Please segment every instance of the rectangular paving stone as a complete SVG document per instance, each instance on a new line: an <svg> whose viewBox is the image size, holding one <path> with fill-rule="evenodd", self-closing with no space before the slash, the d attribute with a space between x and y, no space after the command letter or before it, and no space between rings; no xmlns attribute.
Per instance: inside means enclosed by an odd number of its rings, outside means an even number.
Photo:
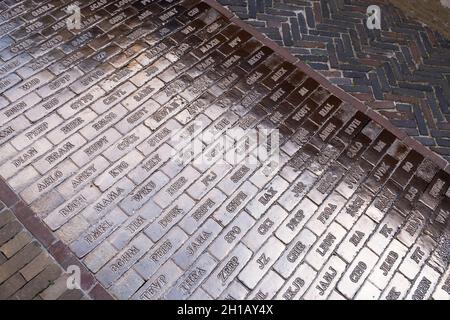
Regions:
<svg viewBox="0 0 450 320"><path fill-rule="evenodd" d="M124 199L120 203L120 205L127 214L130 215L137 210L150 201L152 201L153 195L165 185L169 182L169 178L162 173L158 171L152 175L140 185Z"/></svg>
<svg viewBox="0 0 450 320"><path fill-rule="evenodd" d="M37 256L43 251L40 246L35 240L27 245L11 258L0 266L0 283L2 283L24 266Z"/></svg>
<svg viewBox="0 0 450 320"><path fill-rule="evenodd" d="M169 162L174 151L168 144L164 144L153 153L145 157L137 167L132 170L127 174L130 179L137 184L142 182L149 176L153 173L169 160Z"/></svg>
<svg viewBox="0 0 450 320"><path fill-rule="evenodd" d="M82 111L74 116L74 117L70 119L66 119L65 123L47 134L47 138L55 145L68 138L72 134L77 131L88 123L96 118L97 114L88 108L87 108Z"/></svg>
<svg viewBox="0 0 450 320"><path fill-rule="evenodd" d="M344 272L346 268L346 263L337 256L332 256L325 266L323 268L309 288L303 296L303 299L308 300L325 300L330 295L336 284L339 280Z"/></svg>
<svg viewBox="0 0 450 320"><path fill-rule="evenodd" d="M126 113L126 109L120 104L118 104L103 114L99 116L96 120L89 123L80 130L80 132L85 138L89 139L93 139L98 138L99 134L103 133L106 134L106 132L111 131L111 127L121 119Z"/></svg>
<svg viewBox="0 0 450 320"><path fill-rule="evenodd" d="M55 110L56 110L76 95L73 92L67 89L64 89L56 95L43 100L39 97L39 99L34 99L34 95L33 100L36 105L25 112L25 116L31 121L36 121L40 119ZM31 95L35 94L33 93L28 95L20 100L25 99Z"/></svg>
<svg viewBox="0 0 450 320"><path fill-rule="evenodd" d="M151 249L134 267L137 272L146 279L148 279L153 276L156 271L179 249L188 238L188 236L179 228L175 226L163 237L157 242L154 245Z"/></svg>
<svg viewBox="0 0 450 320"><path fill-rule="evenodd" d="M250 260L252 253L249 249L242 244L238 244L235 248L220 264L208 279L204 283L202 286L203 289L214 298L217 299L222 292L245 266L248 261Z"/></svg>
<svg viewBox="0 0 450 320"><path fill-rule="evenodd" d="M243 163L239 165L234 167L232 171L230 171L226 177L221 180L217 186L219 189L228 195L231 195L251 174L257 167L257 162L256 158L252 157L248 157Z"/></svg>
<svg viewBox="0 0 450 320"><path fill-rule="evenodd" d="M99 270L119 252L108 242L103 242L88 254L85 256L83 261L87 268L93 272L97 272Z"/></svg>
<svg viewBox="0 0 450 320"><path fill-rule="evenodd" d="M178 280L176 284L169 290L165 296L165 299L178 300L183 299L187 299L209 275L215 267L216 267L217 263L213 257L206 253L205 253L196 261L194 265L187 270Z"/></svg>
<svg viewBox="0 0 450 320"><path fill-rule="evenodd" d="M414 280L419 273L422 267L432 251L435 244L433 240L429 236L425 235L420 237L416 244L412 247L410 249L399 267L399 271L410 280Z"/></svg>
<svg viewBox="0 0 450 320"><path fill-rule="evenodd" d="M349 265L347 270L339 282L337 286L338 290L348 298L351 299L353 298L356 292L361 286L364 281L368 276L370 272L375 265L378 260L378 256L374 252L367 248L363 248L353 262Z"/></svg>
<svg viewBox="0 0 450 320"><path fill-rule="evenodd" d="M273 232L281 223L287 215L287 212L278 205L273 205L269 210L264 217L257 222L245 236L242 241L245 245L253 251L256 251L264 241L268 239Z"/></svg>
<svg viewBox="0 0 450 320"><path fill-rule="evenodd" d="M5 258L10 258L21 249L26 245L32 241L32 236L26 231L22 231L15 236L7 242L3 244L0 248L0 252L4 255Z"/></svg>
<svg viewBox="0 0 450 320"><path fill-rule="evenodd" d="M50 213L44 220L44 221L52 230L56 230L60 227L70 219L81 211L87 206L101 195L100 191L98 189L87 186L85 188L71 198L66 202L62 204Z"/></svg>
<svg viewBox="0 0 450 320"><path fill-rule="evenodd" d="M176 264L186 270L195 260L208 246L217 236L222 229L222 228L218 223L211 219L209 219L204 223L178 251L174 254L173 259Z"/></svg>
<svg viewBox="0 0 450 320"><path fill-rule="evenodd" d="M158 270L156 274L151 278L133 295L131 299L138 300L155 300L162 296L175 282L183 273L181 269L174 263L170 260L169 260Z"/></svg>
<svg viewBox="0 0 450 320"><path fill-rule="evenodd" d="M113 245L120 250L136 235L140 233L153 219L155 215L158 215L160 211L155 212L146 208L146 210L140 210L133 215L127 218L117 230L112 233L108 240Z"/></svg>
<svg viewBox="0 0 450 320"><path fill-rule="evenodd" d="M66 160L43 176L38 180L22 191L20 195L25 202L30 203L32 202L50 190L54 188L67 178L71 176L76 172L77 172L78 168L74 163L69 160Z"/></svg>
<svg viewBox="0 0 450 320"><path fill-rule="evenodd" d="M276 262L273 267L280 275L287 279L294 271L300 262L304 261L304 258L314 244L317 238L312 232L305 228L293 239L291 243L289 243L286 249L280 257Z"/></svg>
<svg viewBox="0 0 450 320"><path fill-rule="evenodd" d="M348 230L352 228L354 224L363 213L373 199L373 195L369 191L364 189L365 188L361 188L356 191L336 217L336 221L337 221Z"/></svg>
<svg viewBox="0 0 450 320"><path fill-rule="evenodd" d="M0 117L0 124L6 123L24 112L30 112L26 110L28 110L38 103L42 100L36 93L32 92L31 93L23 97L17 101L13 103L7 103L5 99L0 101L5 101L0 103L1 108ZM27 116L31 121L35 120Z"/></svg>
<svg viewBox="0 0 450 320"><path fill-rule="evenodd" d="M28 264L23 268L20 271L21 275L28 281L29 281L39 274L45 268L49 265L51 265L53 262L48 254L44 252L43 252L36 257Z"/></svg>
<svg viewBox="0 0 450 320"><path fill-rule="evenodd" d="M87 144L81 149L77 151L71 155L71 159L80 167L84 165L90 161L96 161L92 160L103 151L105 150L121 137L120 133L116 130L114 128L110 128L101 135L100 135L93 141Z"/></svg>
<svg viewBox="0 0 450 320"><path fill-rule="evenodd" d="M69 118L79 111L85 108L99 98L105 94L105 91L98 86L94 86L82 94L76 96L63 106L58 109L58 113L65 119Z"/></svg>
<svg viewBox="0 0 450 320"><path fill-rule="evenodd" d="M278 294L275 298L277 300L296 300L300 299L317 276L317 272L305 263L299 265L295 272L289 279L281 289Z"/></svg>
<svg viewBox="0 0 450 320"><path fill-rule="evenodd" d="M227 199L214 214L214 218L218 221L225 226L237 215L239 211L245 208L247 203L255 196L258 190L254 185L247 181ZM246 211L250 213L249 209Z"/></svg>
<svg viewBox="0 0 450 320"><path fill-rule="evenodd" d="M280 204L287 210L292 210L302 199L313 185L318 178L313 174L310 171L306 170L298 177L296 181L292 183L288 189L283 193L277 201Z"/></svg>
<svg viewBox="0 0 450 320"><path fill-rule="evenodd" d="M148 251L152 244L152 242L143 234L141 234L133 240L129 245L120 252L108 263L104 267L100 269L96 275L96 278L106 287L108 287L114 282L130 268Z"/></svg>
<svg viewBox="0 0 450 320"><path fill-rule="evenodd" d="M46 118L40 121L11 140L11 144L18 150L22 150L45 135L46 138L50 140L54 144L58 144L61 140L56 142L52 140L49 134L45 134L53 129L63 122L63 119L56 114L51 114Z"/></svg>
<svg viewBox="0 0 450 320"><path fill-rule="evenodd" d="M9 140L15 136L16 136L22 131L27 128L30 124L29 120L22 115L21 115L5 124L0 127L0 143L2 144Z"/></svg>
<svg viewBox="0 0 450 320"><path fill-rule="evenodd" d="M171 203L192 183L197 180L200 175L198 171L191 166L187 166L186 168L175 177L172 180L167 186L162 189L154 196L153 201L158 204L161 208L165 208Z"/></svg>
<svg viewBox="0 0 450 320"><path fill-rule="evenodd" d="M186 191L192 198L198 200L205 196L205 194L215 186L232 168L232 166L226 163L217 163L214 165L204 173L201 178L192 184Z"/></svg>
<svg viewBox="0 0 450 320"><path fill-rule="evenodd" d="M209 248L210 253L219 260L223 260L226 256L233 248L244 236L251 227L255 224L255 220L245 211L241 211L237 217L225 228L224 228L220 234L212 243Z"/></svg>
<svg viewBox="0 0 450 320"><path fill-rule="evenodd" d="M2 164L7 160L18 153L16 149L9 143L6 143L0 147L0 163Z"/></svg>
<svg viewBox="0 0 450 320"><path fill-rule="evenodd" d="M136 187L128 178L124 177L100 195L99 197L95 198L98 199L82 212L83 216L89 221L95 221L101 217L109 211L113 207L119 202L130 192Z"/></svg>
<svg viewBox="0 0 450 320"><path fill-rule="evenodd" d="M175 201L161 213L161 215L144 231L153 241L157 241L159 239L173 226L179 221L191 210L195 203L192 199L190 199L187 195L183 194Z"/></svg>
<svg viewBox="0 0 450 320"><path fill-rule="evenodd" d="M81 71L75 68L71 69L61 74L55 79L51 81L47 84L39 88L37 92L41 97L45 98L55 93L62 88L67 86L83 75Z"/></svg>
<svg viewBox="0 0 450 320"><path fill-rule="evenodd" d="M317 210L311 219L306 224L309 229L318 235L321 235L325 231L327 227L342 208L346 202L343 197L336 193L332 193L323 203Z"/></svg>
<svg viewBox="0 0 450 320"><path fill-rule="evenodd" d="M317 210L318 207L312 201L305 197L294 209L289 211L289 213L286 218L282 221L281 225L277 229L275 235L286 244L292 241L297 234L302 230L304 226Z"/></svg>
<svg viewBox="0 0 450 320"><path fill-rule="evenodd" d="M123 156L146 138L150 134L150 130L143 125L140 125L133 130L121 139L119 140L106 150L102 154L110 161L116 161Z"/></svg>
<svg viewBox="0 0 450 320"><path fill-rule="evenodd" d="M353 261L359 250L364 246L368 239L373 233L376 228L376 224L369 218L365 215L362 215L358 220L348 232L345 238L337 250L337 252L345 261L349 262Z"/></svg>
<svg viewBox="0 0 450 320"><path fill-rule="evenodd" d="M128 270L121 278L110 287L110 291L111 291L113 295L119 299L126 300L130 298L145 282L142 277L141 277L132 269Z"/></svg>
<svg viewBox="0 0 450 320"><path fill-rule="evenodd" d="M33 161L44 154L53 147L51 143L46 139L42 138L6 162L0 167L0 174L3 178L7 179L11 177L20 170L25 167Z"/></svg>
<svg viewBox="0 0 450 320"><path fill-rule="evenodd" d="M91 107L97 114L102 114L121 101L132 92L137 89L131 82L126 82L116 89L102 98L93 103Z"/></svg>
<svg viewBox="0 0 450 320"><path fill-rule="evenodd" d="M98 156L94 160L83 167L79 168L76 173L63 182L56 188L59 194L61 194L64 198L68 199L83 188L108 167L109 163L104 157Z"/></svg>
<svg viewBox="0 0 450 320"><path fill-rule="evenodd" d="M284 283L284 280L275 272L270 269L266 275L252 292L248 295L247 299L252 300L272 300L274 296L278 291Z"/></svg>
<svg viewBox="0 0 450 320"><path fill-rule="evenodd" d="M450 295L449 291L450 276L449 278L450 272L448 269L442 276L438 284L437 285L432 297L435 300L448 300Z"/></svg>
<svg viewBox="0 0 450 320"><path fill-rule="evenodd" d="M391 278L394 274L407 252L407 248L398 241L394 239L389 245L381 256L378 262L373 271L368 278L369 280L381 290L384 290L388 284Z"/></svg>
<svg viewBox="0 0 450 320"><path fill-rule="evenodd" d="M255 254L253 257L245 267L239 274L238 278L248 287L251 289L255 288L256 285L268 270L278 258L285 247L283 243L274 237L271 237Z"/></svg>
<svg viewBox="0 0 450 320"><path fill-rule="evenodd" d="M179 96L177 96L171 100L164 105L153 113L145 122L145 124L154 130L164 123L168 118L177 113L185 107L188 101Z"/></svg>
<svg viewBox="0 0 450 320"><path fill-rule="evenodd" d="M256 219L260 218L264 213L278 198L288 187L289 183L278 175L273 180L268 183L255 197L255 198L248 203L245 209Z"/></svg>
<svg viewBox="0 0 450 320"><path fill-rule="evenodd" d="M105 172L101 174L95 179L93 183L102 191L104 191L123 177L137 165L145 157L137 151L133 150L120 159L116 162L111 165Z"/></svg>
<svg viewBox="0 0 450 320"><path fill-rule="evenodd" d="M15 101L25 95L29 93L33 90L45 84L53 79L54 77L49 71L45 70L38 73L29 79L18 85L8 90L3 93L10 101Z"/></svg>
<svg viewBox="0 0 450 320"><path fill-rule="evenodd" d="M40 159L34 162L33 165L36 169L38 171L42 174L46 173L49 169L53 167L59 163L65 158L71 154L75 151L87 142L82 136L76 133L69 138L57 145L53 147L53 151L45 155Z"/></svg>
<svg viewBox="0 0 450 320"><path fill-rule="evenodd" d="M242 284L238 280L234 280L227 288L226 290L222 292L218 299L223 300L243 300L248 294L249 290Z"/></svg>
<svg viewBox="0 0 450 320"><path fill-rule="evenodd" d="M149 137L143 142L137 146L137 149L142 152L146 156L152 153L161 145L165 142L176 132L183 127L176 121L171 119L165 123Z"/></svg>
<svg viewBox="0 0 450 320"><path fill-rule="evenodd" d="M226 197L223 193L216 189L213 189L207 194L183 217L179 224L189 235L193 234L204 221L208 219L217 208L225 201Z"/></svg>
<svg viewBox="0 0 450 320"><path fill-rule="evenodd" d="M320 270L321 268L339 245L344 238L346 234L346 230L337 223L333 222L328 228L316 242L309 253L306 255L305 260L310 265L317 270Z"/></svg>
<svg viewBox="0 0 450 320"><path fill-rule="evenodd" d="M367 246L375 252L375 253L380 254L384 251L387 246L392 239L402 223L403 219L395 212L390 212L377 226L376 231L372 235L367 244Z"/></svg>
<svg viewBox="0 0 450 320"><path fill-rule="evenodd" d="M366 281L362 287L355 296L355 300L378 300L381 294L381 290L379 289L374 285L370 282Z"/></svg>
<svg viewBox="0 0 450 320"><path fill-rule="evenodd" d="M149 116L159 108L159 104L155 102L147 101L143 106L139 107L131 113L125 118L118 122L115 127L122 133L125 134L136 126L145 121L147 118Z"/></svg>
<svg viewBox="0 0 450 320"><path fill-rule="evenodd" d="M82 233L79 238L78 238L70 244L71 250L79 257L83 257L93 249L106 238L127 219L126 215L118 209L114 209L100 220L96 223L90 226L89 229Z"/></svg>
<svg viewBox="0 0 450 320"><path fill-rule="evenodd" d="M403 300L411 286L411 284L408 279L401 274L401 273L398 272L394 274L394 276L388 286L382 294L380 298L382 300Z"/></svg>

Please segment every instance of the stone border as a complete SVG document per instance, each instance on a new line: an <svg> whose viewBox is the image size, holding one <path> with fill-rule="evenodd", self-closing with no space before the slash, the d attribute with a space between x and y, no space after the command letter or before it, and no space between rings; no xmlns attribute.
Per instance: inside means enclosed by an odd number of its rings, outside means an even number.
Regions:
<svg viewBox="0 0 450 320"><path fill-rule="evenodd" d="M258 31L252 26L243 21L230 11L215 0L205 0L203 1L224 15L241 28L250 33L261 42L283 58L293 64L302 71L307 74L336 96L342 100L349 103L358 110L362 112L374 121L393 134L406 145L432 161L441 169L450 174L450 163L427 147L409 136L402 130L393 125L390 121L367 106L361 101L346 92L340 88L334 85L318 72L294 56L286 49L281 47L275 42Z"/></svg>
<svg viewBox="0 0 450 320"><path fill-rule="evenodd" d="M70 265L75 265L79 266L81 273L81 288L89 298L96 300L110 300L114 299L103 287L94 276L70 250L62 241L57 239L46 225L36 215L25 202L23 202L20 198L7 184L3 179L0 179L0 199L6 206L10 208L18 220L56 261L64 271Z"/></svg>

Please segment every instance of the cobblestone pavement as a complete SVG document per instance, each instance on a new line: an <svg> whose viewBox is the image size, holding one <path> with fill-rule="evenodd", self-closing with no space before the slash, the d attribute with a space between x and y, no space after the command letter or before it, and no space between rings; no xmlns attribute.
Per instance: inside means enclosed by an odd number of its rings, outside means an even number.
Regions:
<svg viewBox="0 0 450 320"><path fill-rule="evenodd" d="M0 185L0 199L13 209L0 212L1 221L17 217L64 269L74 263L82 268L82 288L93 298L144 299L380 299L450 299L449 178L444 161L312 70L212 1L80 1L82 32L69 31L65 24L67 0L0 1L0 94L0 174L5 182ZM256 161L250 131L257 128L279 133L279 158L275 140L270 139L269 157L261 163ZM228 147L235 151L238 162L220 160L222 151ZM0 230L0 236L12 234L19 224L11 222ZM4 262L0 266L0 279L11 280ZM237 145L224 143L242 137Z"/></svg>
<svg viewBox="0 0 450 320"><path fill-rule="evenodd" d="M52 257L48 252L20 222L16 217L11 209L6 207L4 203L0 201L0 300L9 299L13 299L56 300L54 299L75 300L87 298L83 291L76 289L72 290L68 290L66 284L68 276L57 262Z"/></svg>
<svg viewBox="0 0 450 320"><path fill-rule="evenodd" d="M395 125L449 161L450 153L450 40L424 26L419 22L406 18L403 12L390 4L387 0L218 0L238 16L291 52L327 78L332 82L362 101L388 119ZM366 26L366 10L369 5L380 5L382 15L382 30L369 30Z"/></svg>

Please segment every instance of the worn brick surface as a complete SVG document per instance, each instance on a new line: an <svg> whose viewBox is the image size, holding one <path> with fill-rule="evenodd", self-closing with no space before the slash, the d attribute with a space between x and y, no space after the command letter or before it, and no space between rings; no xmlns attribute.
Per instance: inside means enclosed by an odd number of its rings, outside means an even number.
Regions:
<svg viewBox="0 0 450 320"><path fill-rule="evenodd" d="M214 1L90 1L82 4L83 31L68 30L64 24L66 0L53 8L36 11L38 4L16 10L26 26L11 25L5 34L10 44L0 50L0 92L0 149L1 200L14 211L0 206L0 287L4 285L5 299L109 299L385 299L448 299L450 180L444 161L367 107L381 109L392 115L393 110L423 112L430 102L446 102L445 65L440 58L430 58L435 48L445 49L445 40L406 20L394 10L385 20L392 23L390 32L369 32L363 28L365 2L325 1L252 1L227 3L260 30L254 30L228 14ZM82 290L66 290L67 268L72 265L80 266ZM54 21L54 25L24 32L37 16ZM262 37L260 31L292 50L296 58ZM444 66L434 82L416 78L434 73L435 66ZM418 127L422 139L432 131L417 122L410 134ZM322 71L328 80L304 66L302 62ZM270 138L252 135L256 130L271 132ZM21 238L22 232L31 232L29 244ZM409 43L402 43L399 35L408 34Z"/></svg>
<svg viewBox="0 0 450 320"><path fill-rule="evenodd" d="M61 296L65 299L80 299L87 296L85 292L76 289L72 290L67 288L65 272L33 235L25 228L14 214L0 200L0 207L4 207L0 214L4 218L3 221L11 221L7 224L4 224L1 230L19 231L0 247L0 300L13 299L27 300L36 299L55 299ZM58 285L60 290L55 290Z"/></svg>

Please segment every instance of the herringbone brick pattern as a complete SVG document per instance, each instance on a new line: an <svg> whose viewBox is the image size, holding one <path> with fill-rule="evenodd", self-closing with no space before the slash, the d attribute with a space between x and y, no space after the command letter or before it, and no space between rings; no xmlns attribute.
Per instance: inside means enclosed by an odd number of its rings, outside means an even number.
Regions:
<svg viewBox="0 0 450 320"><path fill-rule="evenodd" d="M332 82L366 103L407 133L445 158L450 161L450 40L415 21L407 18L402 12L384 0L242 0L219 0L222 4L280 45L289 49L293 54L324 75ZM382 14L382 30L369 30L366 26L366 8L372 4L380 5Z"/></svg>

